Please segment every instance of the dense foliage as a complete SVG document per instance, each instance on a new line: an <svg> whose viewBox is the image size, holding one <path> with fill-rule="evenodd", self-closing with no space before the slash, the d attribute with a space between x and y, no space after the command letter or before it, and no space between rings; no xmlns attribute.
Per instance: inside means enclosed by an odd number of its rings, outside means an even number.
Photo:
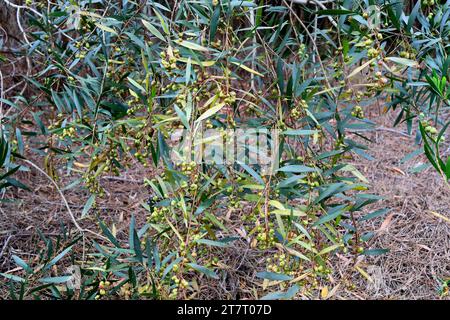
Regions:
<svg viewBox="0 0 450 320"><path fill-rule="evenodd" d="M450 102L448 86L449 66L450 2L428 0L407 5L397 1L250 1L208 0L200 1L93 1L29 1L18 7L11 1L4 2L21 12L22 24L26 20L22 53L32 59L33 71L23 76L32 88L32 94L1 98L3 114L0 160L5 172L0 178L0 188L28 187L12 176L39 166L57 186L61 167L71 182L57 189L84 188L90 195L81 212L69 210L74 223L56 241L42 235L45 248L33 265L14 255L13 259L23 270L22 275L2 274L10 280L11 296L18 298L63 298L96 299L118 296L125 298L202 298L200 280L222 281L231 272L219 254L241 239L266 260L266 270L248 270L255 278L252 297L283 298L328 296L327 284L334 272L332 257L337 252L354 260L356 271L367 277L356 256L384 254L386 249L370 247L373 232L359 233L359 224L387 213L386 209L362 214L364 208L380 198L370 193L370 182L349 162L358 156L369 158L362 137L374 124L364 116L364 109L377 102L399 113L395 124L406 123L410 134L417 125L417 143L424 143L411 157L424 152L432 165L447 180L450 176L450 159L443 159L440 150L447 127L445 118ZM260 167L240 161L230 164L200 164L193 160L175 164L171 156L171 135L180 128L191 134L200 124L219 131L225 139L230 128L275 128L279 133L279 168L267 176ZM141 181L149 190L149 201L141 204L147 211L146 223L138 226L134 214L130 221L128 242L119 239L96 208L96 201L105 196L101 176L119 176L139 163L151 173ZM81 291L67 285L70 275L50 276L51 269L69 256L81 269ZM101 237L79 225L88 217L95 217ZM89 250L81 256L70 253L87 242ZM242 222L238 233L231 223L237 219Z"/></svg>

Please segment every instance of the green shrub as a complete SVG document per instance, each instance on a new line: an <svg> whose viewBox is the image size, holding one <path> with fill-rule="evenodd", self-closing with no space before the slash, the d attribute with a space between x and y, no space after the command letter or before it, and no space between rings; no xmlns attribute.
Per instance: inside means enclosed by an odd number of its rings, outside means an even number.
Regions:
<svg viewBox="0 0 450 320"><path fill-rule="evenodd" d="M59 179L54 168L65 166L74 178L71 184L79 183L92 194L83 209L83 215L96 215L104 240L92 242L89 260L82 262L82 289L77 293L71 289L60 289L68 277L51 278L46 272L90 234L82 232L77 239L64 239L69 245L53 247L52 240L44 237L45 247L39 267L33 268L16 256L15 261L27 272L21 279L6 275L20 285L22 294L16 294L14 284L10 292L16 297L40 297L94 299L117 296L124 298L198 298L198 281L221 281L229 271L221 253L240 239L249 240L248 247L266 258L266 270L252 270L262 287L251 288L259 298L294 298L298 292L311 297L328 284L335 267L330 260L336 251L354 258L360 254L377 255L387 250L369 247L373 232L361 233L359 223L385 214L387 209L367 213L366 206L380 200L369 192L369 181L348 161L358 156L371 159L359 137L364 137L360 130L371 130L375 125L364 116L364 109L378 99L389 99L385 106L401 109L397 123L405 119L411 131L414 116L422 117L419 134L425 142L425 153L433 165L448 178L450 165L439 158L439 143L446 126L439 132L424 122L434 116L439 123L439 111L448 106L448 46L449 18L449 5L415 6L411 13L402 13L402 3L393 1L340 1L330 9L317 11L315 6L284 1L277 6L268 1L213 1L88 2L61 1L48 7L34 1L33 6L40 14L29 11L28 55L32 57L37 71L26 80L34 85L34 96L22 97L15 107L31 113L36 130L30 137L31 149L17 151L24 156L34 154L45 157L47 172L55 181ZM230 164L196 163L194 157L178 164L172 161L170 136L178 129L193 135L200 123L225 135L229 129L250 128L279 130L279 169L266 176L259 166L237 161ZM148 212L146 225L138 227L133 216L130 226L128 243L116 238L96 210L96 201L105 195L100 177L107 175L120 175L137 162L151 169L151 176L143 178L142 185L149 187L149 202L141 204ZM241 235L230 227L230 215L241 221ZM8 127L21 128L21 118L12 114ZM9 137L23 146L22 137L20 133ZM356 265L356 270L367 277L363 269Z"/></svg>

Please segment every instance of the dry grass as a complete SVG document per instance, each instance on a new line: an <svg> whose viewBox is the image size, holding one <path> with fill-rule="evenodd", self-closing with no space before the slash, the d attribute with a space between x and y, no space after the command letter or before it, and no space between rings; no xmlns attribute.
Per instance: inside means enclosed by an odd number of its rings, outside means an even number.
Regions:
<svg viewBox="0 0 450 320"><path fill-rule="evenodd" d="M357 298L374 299L439 299L438 289L444 279L450 278L450 223L433 215L431 211L436 212L450 219L450 191L431 167L420 173L409 173L410 169L426 161L422 155L403 163L399 160L418 147L414 143L414 139L392 131L380 130L367 134L373 142L370 146L370 153L376 160L370 161L360 158L355 164L372 184L372 192L383 196L385 200L378 203L375 209L387 207L391 209L387 215L366 226L367 230L379 230L372 247L390 249L389 253L381 256L366 258L364 262L373 280L373 284L360 276L353 276L353 280L359 285L353 296ZM382 127L392 127L394 114L379 116L374 113L370 118ZM394 128L399 131L404 128Z"/></svg>

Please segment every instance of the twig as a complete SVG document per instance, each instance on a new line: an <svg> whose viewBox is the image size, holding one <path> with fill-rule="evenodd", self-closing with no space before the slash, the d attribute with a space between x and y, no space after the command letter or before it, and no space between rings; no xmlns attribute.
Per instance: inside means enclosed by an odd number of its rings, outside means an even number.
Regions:
<svg viewBox="0 0 450 320"><path fill-rule="evenodd" d="M4 99L4 91L3 78L3 74L1 70L0 71L0 132L3 128L2 124L3 116L3 100L1 99Z"/></svg>
<svg viewBox="0 0 450 320"><path fill-rule="evenodd" d="M43 15L34 9L30 7L23 5L18 5L8 0L3 0L6 4L19 10L22 9L30 10L31 11L35 14L42 18L43 16Z"/></svg>
<svg viewBox="0 0 450 320"><path fill-rule="evenodd" d="M252 52L252 69L255 70L256 50L256 36L254 33L252 40L253 47ZM254 8L251 8L250 11L250 22L252 26L253 30L254 28L253 32L256 33L255 24L255 19ZM251 88L253 92L256 92L255 85L255 78L253 73L251 73Z"/></svg>
<svg viewBox="0 0 450 320"><path fill-rule="evenodd" d="M120 181L134 183L142 183L142 181L127 178L112 176L102 176L101 179L105 179L110 180Z"/></svg>
<svg viewBox="0 0 450 320"><path fill-rule="evenodd" d="M75 226L82 234L84 240L84 232L89 233L95 236L104 240L109 241L107 238L91 230L87 229L83 229L78 223L64 195L57 184L47 173L32 162L28 160L24 159L23 161L27 163L46 176L52 183L56 188L62 199L67 209L71 219L73 222Z"/></svg>
<svg viewBox="0 0 450 320"><path fill-rule="evenodd" d="M12 237L12 235L9 235L4 244L2 249L0 253L0 258L2 257L5 250L9 242Z"/></svg>
<svg viewBox="0 0 450 320"><path fill-rule="evenodd" d="M377 128L369 129L356 129L349 131L350 133L361 132L380 131L385 131L398 134L406 137L411 138L412 136L405 132L399 131L394 129L383 127L375 127Z"/></svg>
<svg viewBox="0 0 450 320"><path fill-rule="evenodd" d="M56 188L62 199L67 209L71 219L73 222L76 228L83 234L85 230L79 225L71 210L69 205L64 195L57 184L54 180L54 179L50 177L47 173L31 161L25 159L24 162L25 162L33 167L47 177L52 183Z"/></svg>
<svg viewBox="0 0 450 320"><path fill-rule="evenodd" d="M313 47L316 52L318 60L322 70L325 82L327 86L331 91L332 87L328 79L327 73L321 58L320 57L319 49L318 49L317 45L314 41L314 39L307 27L300 18L295 12L292 8L292 3L290 7L288 3L286 2L291 0L283 0L284 4L291 9L291 13L294 15L298 22L302 27L305 31L309 38L311 39ZM336 96L334 92L332 90L331 93L334 97Z"/></svg>
<svg viewBox="0 0 450 320"><path fill-rule="evenodd" d="M324 4L327 3L332 3L336 1L332 0L326 0L322 1L314 0L289 0L290 2L298 4L304 4L313 3L323 9L327 9ZM331 22L334 27L336 27L338 26L336 22L329 16L327 16L328 20Z"/></svg>

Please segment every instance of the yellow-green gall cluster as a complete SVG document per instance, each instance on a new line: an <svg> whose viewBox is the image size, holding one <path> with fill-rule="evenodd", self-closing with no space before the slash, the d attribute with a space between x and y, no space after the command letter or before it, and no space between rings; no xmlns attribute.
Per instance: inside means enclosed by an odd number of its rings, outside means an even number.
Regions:
<svg viewBox="0 0 450 320"><path fill-rule="evenodd" d="M172 72L179 68L177 66L177 61L180 57L179 50L177 49L173 49L169 46L166 51L163 51L160 53L161 61L162 66L166 69L169 74L173 74L174 73Z"/></svg>
<svg viewBox="0 0 450 320"><path fill-rule="evenodd" d="M300 271L304 268L290 256L287 256L283 253L280 254L276 253L272 258L270 257L266 258L267 268L268 271L277 273L281 273L293 276L297 270Z"/></svg>
<svg viewBox="0 0 450 320"><path fill-rule="evenodd" d="M304 114L304 109L305 111L308 107L306 100L302 99L301 99L295 107L291 110L290 115L294 120L298 119L299 118Z"/></svg>
<svg viewBox="0 0 450 320"><path fill-rule="evenodd" d="M305 55L306 51L306 45L303 43L302 42L299 46L298 53L299 56L301 56Z"/></svg>
<svg viewBox="0 0 450 320"><path fill-rule="evenodd" d="M424 131L430 135L432 139L437 139L439 133L437 128L430 124L430 122L426 120L421 120L421 124L424 129ZM442 143L445 142L445 137L443 134L439 139L438 143ZM422 113L419 117L423 118L424 117Z"/></svg>
<svg viewBox="0 0 450 320"><path fill-rule="evenodd" d="M263 226L261 225L257 227L257 233L256 238L259 249L263 250L266 249L273 247L276 241L275 236L275 231L273 228L273 223L268 230Z"/></svg>
<svg viewBox="0 0 450 320"><path fill-rule="evenodd" d="M358 105L357 105L353 107L351 114L352 116L360 119L364 118L364 113L362 107Z"/></svg>
<svg viewBox="0 0 450 320"><path fill-rule="evenodd" d="M72 127L68 128L64 128L61 135L61 139L62 137L63 139L68 137L71 138L75 137L75 129Z"/></svg>
<svg viewBox="0 0 450 320"><path fill-rule="evenodd" d="M136 96L132 96L130 100L127 101L127 104L129 108L127 110L127 114L130 115L134 114L135 113L140 109L142 108L142 105L139 104L139 98Z"/></svg>
<svg viewBox="0 0 450 320"><path fill-rule="evenodd" d="M316 172L310 172L312 173L308 173L307 178L306 184L310 187L312 188L317 187L320 185L319 179L320 177L318 173Z"/></svg>
<svg viewBox="0 0 450 320"><path fill-rule="evenodd" d="M100 281L98 287L98 295L96 295L95 299L97 299L97 300L107 295L109 290L111 289L111 282L109 281Z"/></svg>
<svg viewBox="0 0 450 320"><path fill-rule="evenodd" d="M414 59L415 57L415 53L412 51L408 51L404 50L400 52L399 55L402 58L410 59Z"/></svg>
<svg viewBox="0 0 450 320"><path fill-rule="evenodd" d="M151 223L160 223L164 221L165 220L165 216L168 212L169 214L169 208L165 207L154 207L151 214L147 219L148 222Z"/></svg>
<svg viewBox="0 0 450 320"><path fill-rule="evenodd" d="M191 175L194 171L196 168L196 163L193 161L189 162L183 162L180 164L180 168L183 174L187 175Z"/></svg>

